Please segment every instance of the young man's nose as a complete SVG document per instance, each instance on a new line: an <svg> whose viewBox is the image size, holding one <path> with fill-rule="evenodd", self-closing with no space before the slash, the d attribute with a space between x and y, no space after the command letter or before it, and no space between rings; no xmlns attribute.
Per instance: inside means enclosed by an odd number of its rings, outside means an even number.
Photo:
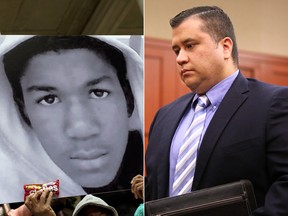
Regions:
<svg viewBox="0 0 288 216"><path fill-rule="evenodd" d="M176 58L176 60L177 64L182 65L188 62L188 56L186 52L182 50L180 50Z"/></svg>
<svg viewBox="0 0 288 216"><path fill-rule="evenodd" d="M80 139L88 139L100 133L99 122L93 114L95 114L95 111L91 110L94 107L90 107L85 104L83 104L79 101L70 105L67 109L67 112L65 118L65 131L67 136L71 138Z"/></svg>

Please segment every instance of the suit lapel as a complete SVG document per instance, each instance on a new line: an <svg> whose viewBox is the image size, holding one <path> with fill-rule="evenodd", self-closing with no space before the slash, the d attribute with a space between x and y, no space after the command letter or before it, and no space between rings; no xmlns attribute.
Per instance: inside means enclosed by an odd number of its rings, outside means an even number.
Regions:
<svg viewBox="0 0 288 216"><path fill-rule="evenodd" d="M212 119L207 129L202 142L199 152L198 156L196 169L192 189L193 190L197 189L202 177L214 148L218 141L223 131L229 122L231 118L244 101L248 98L248 94L243 94L248 92L248 82L239 72L239 74L229 90L223 99L218 109Z"/></svg>
<svg viewBox="0 0 288 216"><path fill-rule="evenodd" d="M157 151L160 151L156 154L159 155L158 161L158 165L157 174L158 175L157 182L158 185L163 185L160 187L158 187L158 194L163 197L168 195L168 189L167 185L169 184L169 171L170 163L169 165L170 155L170 150L171 144L174 134L183 115L187 107L191 102L194 95L195 94L191 93L183 97L185 98L173 106L172 105L171 110L167 111L167 115L163 117L165 120L162 124L163 130L159 138L160 142L157 143L158 147ZM168 160L168 163L164 162Z"/></svg>

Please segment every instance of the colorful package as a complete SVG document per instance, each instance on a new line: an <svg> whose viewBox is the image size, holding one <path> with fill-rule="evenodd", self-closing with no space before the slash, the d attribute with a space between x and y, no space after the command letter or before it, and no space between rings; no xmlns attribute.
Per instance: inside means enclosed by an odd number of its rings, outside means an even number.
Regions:
<svg viewBox="0 0 288 216"><path fill-rule="evenodd" d="M36 191L48 189L50 191L52 191L54 196L58 197L60 193L59 180L55 180L47 183L41 184L26 184L22 187L24 187L24 200L25 200L27 196L36 192Z"/></svg>

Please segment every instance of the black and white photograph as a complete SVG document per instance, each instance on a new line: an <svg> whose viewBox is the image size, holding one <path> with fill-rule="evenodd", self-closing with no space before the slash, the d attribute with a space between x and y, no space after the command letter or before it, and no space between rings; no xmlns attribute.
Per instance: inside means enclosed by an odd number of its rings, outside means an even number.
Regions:
<svg viewBox="0 0 288 216"><path fill-rule="evenodd" d="M59 180L59 197L81 196L106 192L131 190L131 180L137 175L143 175L143 36L68 36L0 35L0 44L1 65L0 72L0 143L1 173L6 173L1 178L1 190L0 203L24 202L24 191L23 186L27 184L38 184Z"/></svg>

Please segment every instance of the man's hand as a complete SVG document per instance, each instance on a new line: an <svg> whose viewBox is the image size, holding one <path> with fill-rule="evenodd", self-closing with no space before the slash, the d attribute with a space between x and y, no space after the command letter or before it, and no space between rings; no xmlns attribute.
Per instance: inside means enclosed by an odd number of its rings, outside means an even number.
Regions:
<svg viewBox="0 0 288 216"><path fill-rule="evenodd" d="M26 197L25 204L34 216L56 216L56 215L51 206L52 196L53 198L53 192L50 192L49 190L46 190L42 191L37 191L37 192Z"/></svg>
<svg viewBox="0 0 288 216"><path fill-rule="evenodd" d="M131 190L134 195L136 199L143 199L144 195L143 193L144 183L144 179L142 175L137 175L132 179L131 184Z"/></svg>

